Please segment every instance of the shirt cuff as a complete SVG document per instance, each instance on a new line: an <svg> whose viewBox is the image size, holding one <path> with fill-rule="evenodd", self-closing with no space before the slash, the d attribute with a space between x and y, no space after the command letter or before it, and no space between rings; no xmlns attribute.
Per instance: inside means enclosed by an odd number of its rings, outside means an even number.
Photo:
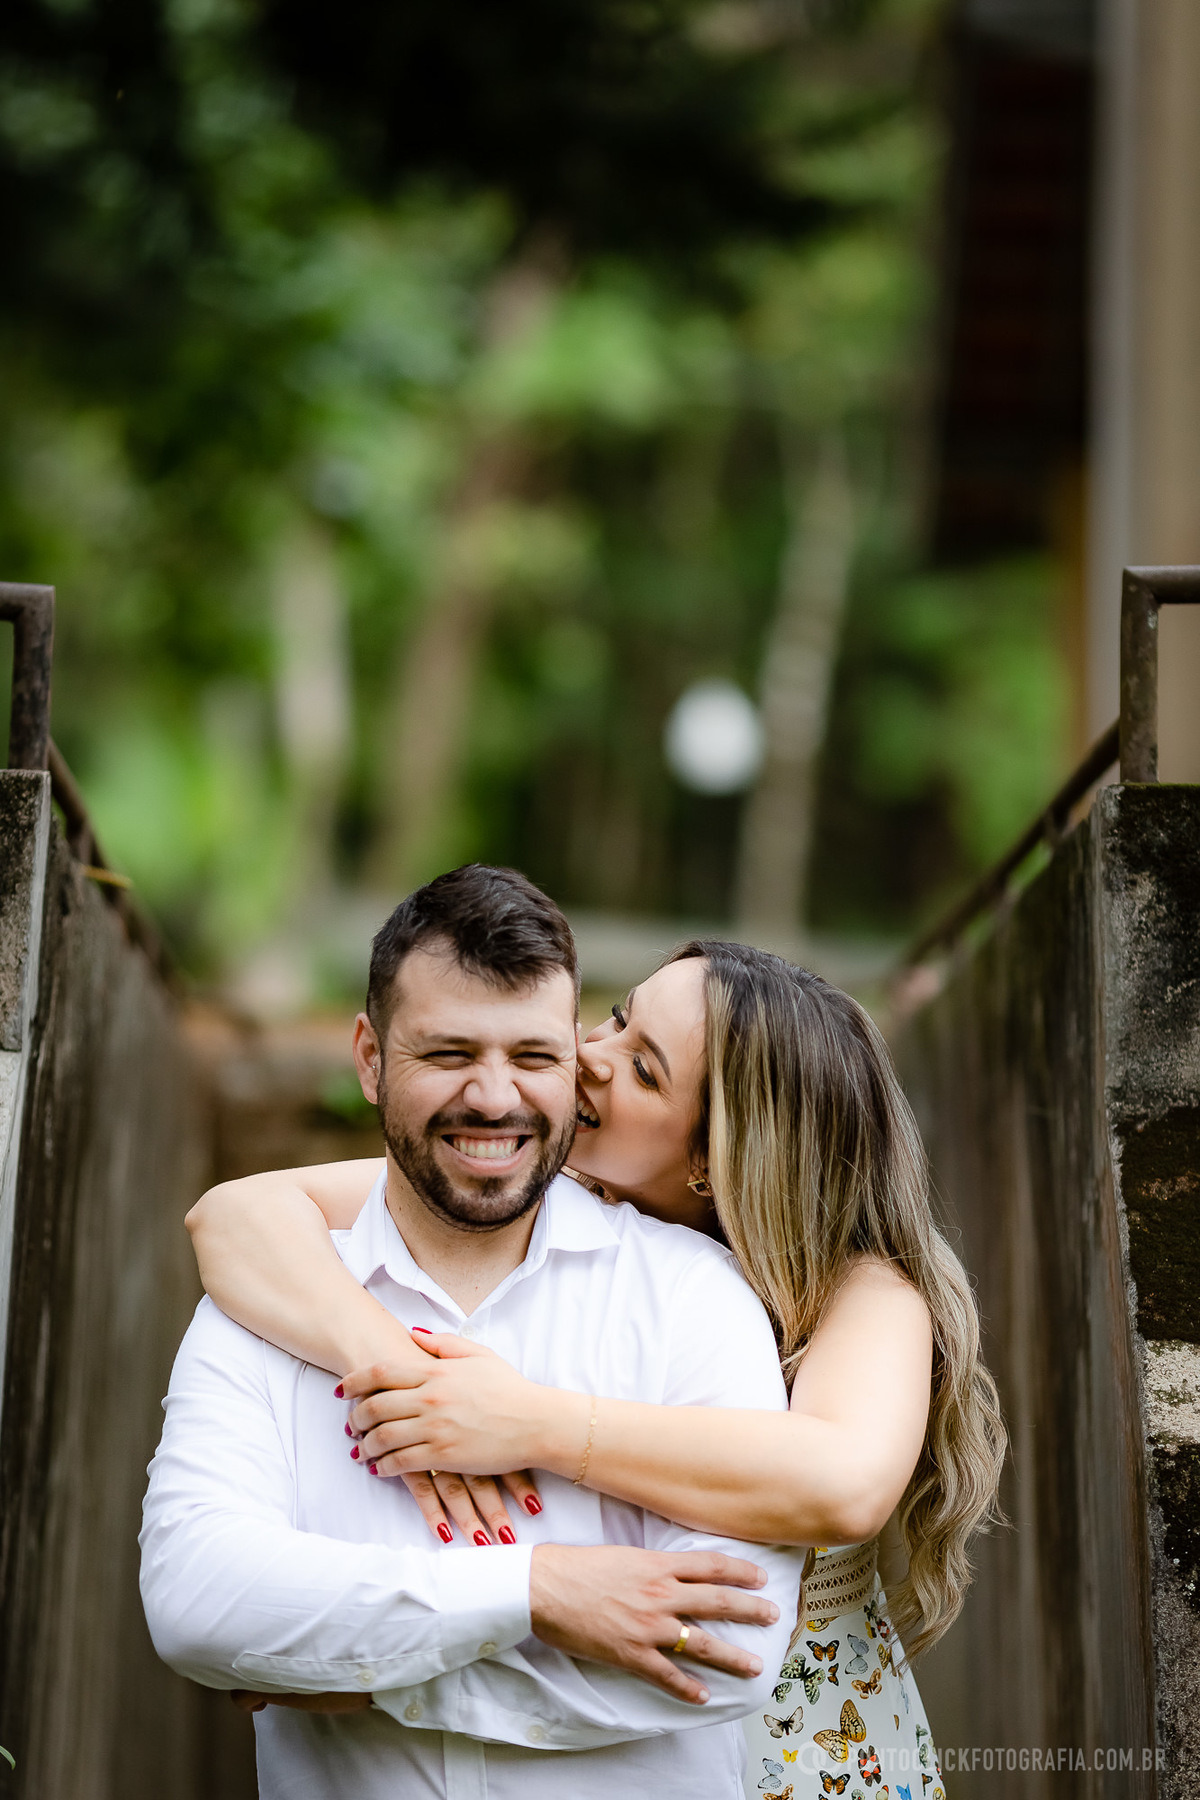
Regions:
<svg viewBox="0 0 1200 1800"><path fill-rule="evenodd" d="M433 1562L437 1610L445 1622L447 1649L454 1642L474 1646L476 1638L490 1649L473 1647L468 1655L455 1655L446 1666L456 1666L519 1644L531 1631L530 1585L532 1544L445 1550Z"/></svg>
<svg viewBox="0 0 1200 1800"><path fill-rule="evenodd" d="M387 1633L392 1645L384 1649L377 1634L373 1654L364 1646L362 1662L245 1653L235 1658L233 1672L245 1686L284 1691L361 1690L376 1693L423 1682L520 1643L531 1632L530 1591L532 1545L449 1550L429 1556L428 1608L421 1622L397 1620ZM384 1706L399 1718L402 1711Z"/></svg>
<svg viewBox="0 0 1200 1800"><path fill-rule="evenodd" d="M490 1550L448 1550L435 1560L437 1608L444 1625L442 1672L453 1675L462 1666L513 1648L531 1633L530 1588L532 1545L520 1545ZM413 1726L421 1723L426 1707L415 1691L422 1683L406 1670L394 1669L390 1681L381 1678L373 1689L374 1704L402 1725Z"/></svg>

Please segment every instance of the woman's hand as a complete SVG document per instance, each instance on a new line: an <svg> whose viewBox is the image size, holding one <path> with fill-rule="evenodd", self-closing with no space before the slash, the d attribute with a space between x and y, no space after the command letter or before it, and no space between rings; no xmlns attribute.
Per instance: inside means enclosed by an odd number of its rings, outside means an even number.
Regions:
<svg viewBox="0 0 1200 1800"><path fill-rule="evenodd" d="M444 1543L453 1542L452 1520L468 1542L483 1547L494 1541L510 1545L517 1541L512 1518L500 1489L501 1482L518 1504L533 1517L543 1509L529 1471L512 1472L496 1478L438 1471L403 1475L403 1481L415 1499L432 1533Z"/></svg>
<svg viewBox="0 0 1200 1800"><path fill-rule="evenodd" d="M342 1385L347 1400L356 1400L348 1424L358 1438L359 1459L376 1466L380 1474L401 1475L435 1469L475 1475L505 1473L541 1464L546 1421L558 1402L575 1403L587 1413L586 1397L541 1387L525 1378L494 1352L450 1334L420 1334L417 1340L431 1355L427 1365L381 1363L346 1377Z"/></svg>
<svg viewBox="0 0 1200 1800"><path fill-rule="evenodd" d="M505 1457L500 1448L502 1440L510 1454L521 1455L522 1415L528 1421L533 1408L520 1412L519 1400L544 1393L490 1351L449 1334L420 1333L415 1341L428 1353L432 1367L380 1363L346 1378L341 1389L348 1399L358 1398L346 1428L355 1441L350 1453L374 1474L402 1476L433 1534L446 1544L452 1541L452 1522L474 1544L515 1543L514 1525L496 1478L466 1469L468 1446L485 1468L499 1468ZM503 1415L498 1411L482 1421L479 1395L459 1393L459 1408L447 1404L456 1389L485 1389L493 1401L506 1380L509 1398L506 1435L488 1438L481 1425L497 1426ZM535 1484L526 1468L507 1469L498 1479L519 1506L534 1517L542 1510ZM426 1392L444 1356L449 1369L456 1359L471 1360L474 1368ZM423 1422L433 1413L438 1422L438 1453L423 1444ZM477 1360L487 1359L496 1366L483 1377Z"/></svg>

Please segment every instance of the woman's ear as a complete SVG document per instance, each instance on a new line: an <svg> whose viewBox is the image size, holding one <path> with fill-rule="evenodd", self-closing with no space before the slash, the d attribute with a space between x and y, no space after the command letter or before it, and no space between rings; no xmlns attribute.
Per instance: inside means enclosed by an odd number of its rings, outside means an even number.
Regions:
<svg viewBox="0 0 1200 1800"><path fill-rule="evenodd" d="M690 1175L686 1183L688 1188L699 1197L706 1199L713 1199L713 1191L705 1170Z"/></svg>

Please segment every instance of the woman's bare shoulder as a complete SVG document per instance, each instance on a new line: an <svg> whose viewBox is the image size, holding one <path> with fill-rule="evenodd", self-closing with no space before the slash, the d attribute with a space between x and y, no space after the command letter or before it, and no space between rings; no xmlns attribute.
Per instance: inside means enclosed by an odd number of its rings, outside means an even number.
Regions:
<svg viewBox="0 0 1200 1800"><path fill-rule="evenodd" d="M842 1288L851 1283L876 1290L906 1291L915 1295L918 1291L908 1275L894 1262L873 1253L860 1253L848 1259Z"/></svg>
<svg viewBox="0 0 1200 1800"><path fill-rule="evenodd" d="M792 1410L819 1412L849 1386L862 1393L864 1380L876 1395L893 1394L896 1382L927 1394L933 1332L931 1314L923 1296L905 1273L880 1257L864 1255L854 1258L807 1344L792 1390ZM887 1346L886 1368L879 1365L879 1345Z"/></svg>
<svg viewBox="0 0 1200 1800"><path fill-rule="evenodd" d="M908 1275L895 1264L878 1255L860 1254L850 1259L825 1318L855 1313L868 1306L876 1316L882 1307L891 1318L929 1319L929 1309L924 1297Z"/></svg>

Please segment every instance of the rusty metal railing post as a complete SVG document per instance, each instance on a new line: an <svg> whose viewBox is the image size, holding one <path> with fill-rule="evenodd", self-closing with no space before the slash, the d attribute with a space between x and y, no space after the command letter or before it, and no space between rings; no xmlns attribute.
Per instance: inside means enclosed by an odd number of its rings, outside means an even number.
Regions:
<svg viewBox="0 0 1200 1800"><path fill-rule="evenodd" d="M1095 742L1082 763L1010 851L972 886L970 892L907 950L900 968L911 970L936 952L950 949L966 928L981 914L1005 899L1012 876L1038 845L1057 845L1076 805L1113 764L1118 762L1122 783L1156 783L1158 779L1158 610L1164 604L1200 603L1200 566L1128 567L1123 572L1120 657L1120 718Z"/></svg>
<svg viewBox="0 0 1200 1800"><path fill-rule="evenodd" d="M50 734L50 694L54 628L55 591L53 587L15 583L0 583L0 619L10 620L14 628L11 707L8 755L8 768L40 770L47 769Z"/></svg>
<svg viewBox="0 0 1200 1800"><path fill-rule="evenodd" d="M1200 566L1130 567L1123 571L1120 661L1120 781L1151 784L1158 781L1158 612L1161 605L1173 603L1200 603Z"/></svg>
<svg viewBox="0 0 1200 1800"><path fill-rule="evenodd" d="M11 714L7 768L49 771L52 796L61 811L67 844L86 877L98 883L121 918L130 940L140 945L165 980L175 980L174 967L154 927L125 890L132 885L127 877L112 870L100 848L82 795L69 768L50 735L50 701L54 630L55 588L48 586L0 582L0 620L10 620L14 628Z"/></svg>

